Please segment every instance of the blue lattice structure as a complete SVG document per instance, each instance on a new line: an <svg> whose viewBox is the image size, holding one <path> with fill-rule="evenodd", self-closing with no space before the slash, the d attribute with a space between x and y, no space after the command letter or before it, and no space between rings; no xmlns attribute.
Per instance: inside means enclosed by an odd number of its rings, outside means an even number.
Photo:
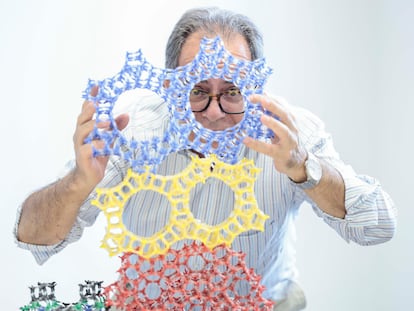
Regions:
<svg viewBox="0 0 414 311"><path fill-rule="evenodd" d="M201 42L199 52L191 63L174 69L164 69L153 66L145 59L141 51L126 54L126 61L120 72L113 77L98 81L90 80L84 92L83 97L94 102L96 106L96 125L92 133L87 138L85 142L89 143L96 139L105 141L105 146L101 149L94 148L94 156L111 155L116 155L130 163L133 170L139 172L143 172L143 166L148 165L154 168L170 153L185 149L192 149L203 154L215 154L222 161L233 164L239 161L237 157L243 138L249 136L255 139L266 139L273 135L260 123L260 117L263 113L260 104L249 101L248 97L253 94L259 94L263 93L263 87L272 71L266 64L265 59L261 58L254 61L249 61L236 58L226 50L221 38L212 39L204 38ZM170 121L167 129L163 137L156 137L146 141L127 140L118 129L114 120L113 109L117 100L122 93L135 89L147 89L159 95L168 107L170 115ZM221 131L214 131L204 128L195 119L189 103L189 93L196 83L212 78L221 79L231 82L239 88L245 102L245 112L243 120L231 128ZM100 130L97 124L102 121L110 121L110 130ZM91 96L90 91L96 85L100 86L97 96ZM188 139L191 133L195 138Z"/></svg>

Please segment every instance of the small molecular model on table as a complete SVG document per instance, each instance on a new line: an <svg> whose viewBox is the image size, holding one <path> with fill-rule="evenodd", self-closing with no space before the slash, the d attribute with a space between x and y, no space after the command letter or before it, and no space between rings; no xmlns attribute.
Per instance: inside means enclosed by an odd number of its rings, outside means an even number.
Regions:
<svg viewBox="0 0 414 311"><path fill-rule="evenodd" d="M102 294L101 282L85 281L85 284L79 284L79 290L80 298L78 302L74 303L64 303L57 300L55 296L55 290L56 284L55 282L47 283L38 283L38 285L29 287L31 296L31 302L27 305L19 309L22 311L37 311L62 310L73 311L77 310L82 311L102 311L107 310L105 307L105 298Z"/></svg>

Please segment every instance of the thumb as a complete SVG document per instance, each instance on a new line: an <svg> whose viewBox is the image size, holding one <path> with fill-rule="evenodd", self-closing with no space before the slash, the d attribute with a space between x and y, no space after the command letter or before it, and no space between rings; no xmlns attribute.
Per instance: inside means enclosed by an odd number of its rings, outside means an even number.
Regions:
<svg viewBox="0 0 414 311"><path fill-rule="evenodd" d="M127 114L122 114L118 116L117 116L115 120L116 124L117 124L117 128L120 130L122 130L128 125L129 121L129 115Z"/></svg>

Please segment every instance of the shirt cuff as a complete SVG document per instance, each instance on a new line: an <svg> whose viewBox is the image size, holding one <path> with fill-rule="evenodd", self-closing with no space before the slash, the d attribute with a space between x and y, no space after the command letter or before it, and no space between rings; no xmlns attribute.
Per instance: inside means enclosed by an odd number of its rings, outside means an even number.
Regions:
<svg viewBox="0 0 414 311"><path fill-rule="evenodd" d="M17 232L22 210L22 205L17 210L16 220L13 233L15 242L19 248L27 250L31 252L35 259L38 264L41 265L47 261L50 257L56 254L66 247L69 244L75 241L80 239L83 231L83 227L78 224L82 221L78 220L68 235L70 238L70 240L66 239L62 241L52 245L38 245L26 243L18 240L18 236Z"/></svg>

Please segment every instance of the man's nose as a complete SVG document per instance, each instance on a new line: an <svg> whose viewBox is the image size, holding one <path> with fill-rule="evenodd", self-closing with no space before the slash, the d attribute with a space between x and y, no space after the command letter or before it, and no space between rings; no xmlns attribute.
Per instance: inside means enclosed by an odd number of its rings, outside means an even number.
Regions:
<svg viewBox="0 0 414 311"><path fill-rule="evenodd" d="M225 113L221 110L219 100L220 100L219 95L214 95L211 97L211 101L208 107L205 112L204 111L206 117L212 121L218 120L218 119L222 118Z"/></svg>

